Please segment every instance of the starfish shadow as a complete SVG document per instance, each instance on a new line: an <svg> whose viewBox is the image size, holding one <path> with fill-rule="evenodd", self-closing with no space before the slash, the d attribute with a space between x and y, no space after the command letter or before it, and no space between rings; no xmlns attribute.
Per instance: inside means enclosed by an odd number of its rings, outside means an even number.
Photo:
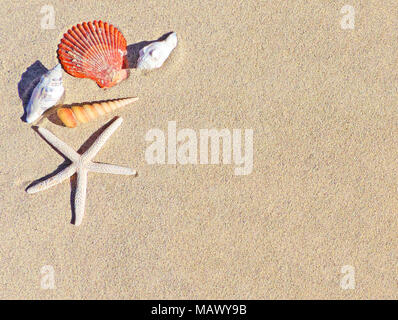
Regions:
<svg viewBox="0 0 398 320"><path fill-rule="evenodd" d="M69 165L72 163L68 160L66 160L61 164L52 172L41 178L35 180L26 187L25 191L31 187L35 186L37 184L54 176L60 172L64 169ZM57 150L53 148L55 150L59 153L58 150Z"/></svg>
<svg viewBox="0 0 398 320"><path fill-rule="evenodd" d="M120 117L116 116L115 117L108 121L108 122L93 133L91 135L81 146L77 151L77 153L82 154L90 148L91 146L95 141L102 133L104 131L118 118Z"/></svg>
<svg viewBox="0 0 398 320"><path fill-rule="evenodd" d="M123 67L127 69L137 68L137 63L139 56L139 51L146 46L154 42L158 41L162 41L166 39L172 32L168 32L159 38L155 40L145 41L143 41L133 44L127 46L127 54L124 59L124 62Z"/></svg>
<svg viewBox="0 0 398 320"><path fill-rule="evenodd" d="M63 170L72 163L71 162L71 161L64 156L60 151L52 146L40 133L37 126L32 126L32 128L49 146L61 156L65 159L63 163L62 163L52 172L40 178L35 180L26 187L25 191L31 187L56 175ZM73 213L72 215L72 219L74 222L73 217ZM73 177L72 175L71 180Z"/></svg>
<svg viewBox="0 0 398 320"><path fill-rule="evenodd" d="M44 141L55 151L66 160L61 164L52 172L41 178L34 181L27 186L26 190L31 187L37 184L54 176L63 170L72 163L68 158L67 158L57 149L50 144L43 136L38 130L38 126L32 126L33 130L37 132ZM77 151L77 153L82 154L88 150L95 141L101 134L104 131L119 117L115 116L112 120L108 121L105 125L101 127L90 136L82 145ZM71 224L75 224L76 216L75 200L77 187L77 183L76 174L73 174L70 179L70 183L71 191L70 197L71 209L72 213Z"/></svg>
<svg viewBox="0 0 398 320"><path fill-rule="evenodd" d="M26 121L26 108L28 104L33 91L36 86L40 80L41 76L49 70L38 60L27 68L25 72L22 74L21 79L18 84L18 92L19 96L22 101L24 112L21 118L22 121Z"/></svg>
<svg viewBox="0 0 398 320"><path fill-rule="evenodd" d="M70 200L72 216L71 219L71 224L75 224L76 218L76 214L75 201L77 186L77 176L75 173L70 179L70 185L71 189Z"/></svg>

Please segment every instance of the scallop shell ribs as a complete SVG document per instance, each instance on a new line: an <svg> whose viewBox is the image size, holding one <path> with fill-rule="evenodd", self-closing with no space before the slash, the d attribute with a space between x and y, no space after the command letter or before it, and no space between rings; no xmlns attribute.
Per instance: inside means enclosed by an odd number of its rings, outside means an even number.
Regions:
<svg viewBox="0 0 398 320"><path fill-rule="evenodd" d="M78 24L67 31L64 35L58 47L58 58L65 71L71 75L80 78L88 78L93 80L102 88L109 88L120 82L128 77L128 70L123 69L123 62L124 58L127 53L127 44L125 39L121 32L114 26L105 22L99 21Z"/></svg>

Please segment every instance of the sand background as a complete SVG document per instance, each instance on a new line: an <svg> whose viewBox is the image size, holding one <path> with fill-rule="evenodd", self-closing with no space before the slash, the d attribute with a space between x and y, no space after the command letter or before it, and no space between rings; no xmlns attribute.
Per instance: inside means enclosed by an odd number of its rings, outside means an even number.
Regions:
<svg viewBox="0 0 398 320"><path fill-rule="evenodd" d="M356 9L355 30L342 30L340 10L347 1L92 1L1 1L0 7L0 109L0 299L20 298L227 299L334 298L338 299L397 298L398 119L397 98L398 81L397 52L398 7L396 1L349 1ZM72 130L45 121L41 124L76 149L95 131L115 115L121 115L125 121L94 160L130 166L139 170L138 178L89 173L86 214L80 228L71 224L70 183L65 182L44 192L28 196L26 186L56 169L63 161L29 125L20 120L24 110L17 90L22 74L38 60L48 69L57 64L56 49L62 34L74 24L101 18L119 27L129 44L155 39L172 30L179 35L179 45L162 69L148 73L133 71L128 80L104 92L93 81L64 75L65 103L99 100L138 95L140 101L108 117ZM143 154L148 144L143 137L152 127L167 131L167 123L173 119L180 128L250 128L254 130L254 169L249 176L234 176L234 165L148 165ZM41 30L41 6L51 4L56 12L54 30ZM344 264L355 267L355 290L341 290L340 283ZM40 269L46 265L54 266L55 290L42 290Z"/></svg>

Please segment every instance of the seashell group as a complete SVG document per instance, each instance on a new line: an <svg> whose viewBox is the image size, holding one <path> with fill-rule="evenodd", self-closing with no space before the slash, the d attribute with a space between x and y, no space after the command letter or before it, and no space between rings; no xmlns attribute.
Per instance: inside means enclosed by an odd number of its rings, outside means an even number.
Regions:
<svg viewBox="0 0 398 320"><path fill-rule="evenodd" d="M110 88L128 77L128 70L122 69L124 57L127 53L127 44L125 39L121 32L112 25L101 21L94 21L92 22L78 24L67 31L64 35L58 47L58 58L65 71L71 75L80 78L88 78L93 80L102 88Z"/></svg>
<svg viewBox="0 0 398 320"><path fill-rule="evenodd" d="M151 69L160 68L171 53L173 49L177 46L177 36L175 32L172 32L166 39L162 41L156 41L141 49L139 53L139 58L137 62L137 69L146 69L150 70Z"/></svg>
<svg viewBox="0 0 398 320"><path fill-rule="evenodd" d="M55 105L65 92L62 83L62 67L69 74L75 77L92 79L102 88L109 88L128 78L129 74L125 68L129 63L127 59L127 43L121 32L112 25L101 21L85 22L78 24L70 29L64 34L58 47L57 54L60 63L43 75L34 90L26 109L26 121L30 123L36 120L46 111ZM49 175L32 184L25 190L29 193L33 193L47 189L67 179L76 174L76 189L74 200L75 224L79 225L83 218L87 188L87 174L90 170L94 172L132 175L136 175L136 171L129 168L109 164L93 162L92 159L106 141L121 124L122 118L117 118L116 120L112 120L83 154L77 152L49 131L41 126L36 130L59 152L72 163L55 174ZM119 99L75 104L51 109L58 118L66 127L73 128L79 124L95 120L99 117L138 100L137 96ZM177 45L177 36L175 32L169 34L164 40L152 42L140 50L137 65L138 69L153 69L160 68ZM60 121L51 121L56 123Z"/></svg>
<svg viewBox="0 0 398 320"><path fill-rule="evenodd" d="M38 83L33 91L26 109L26 122L31 123L35 121L46 111L55 105L62 96L64 92L64 88L62 84L62 69L60 64L57 64L54 68L50 70L42 76L39 83Z"/></svg>
<svg viewBox="0 0 398 320"><path fill-rule="evenodd" d="M137 96L136 97L128 98L121 99L111 100L100 102L91 103L79 105L73 105L69 107L62 107L57 110L58 117L66 127L72 128L76 127L78 123L85 123L96 119L100 116L109 113L114 110L120 108L138 100Z"/></svg>

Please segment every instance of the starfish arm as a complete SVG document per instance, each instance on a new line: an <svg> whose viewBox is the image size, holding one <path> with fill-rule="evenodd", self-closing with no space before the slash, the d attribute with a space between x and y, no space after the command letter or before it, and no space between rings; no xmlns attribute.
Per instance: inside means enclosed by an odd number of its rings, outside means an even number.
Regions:
<svg viewBox="0 0 398 320"><path fill-rule="evenodd" d="M135 175L137 174L136 170L126 167L103 163L95 163L91 162L86 168L90 171L101 173L107 173L123 175Z"/></svg>
<svg viewBox="0 0 398 320"><path fill-rule="evenodd" d="M75 207L75 225L78 226L81 224L84 215L87 187L87 169L83 168L84 169L79 169L77 172L77 185L76 189L74 205Z"/></svg>
<svg viewBox="0 0 398 320"><path fill-rule="evenodd" d="M121 124L123 120L120 116L108 127L103 131L92 145L82 156L85 162L86 160L90 160L94 157L109 138Z"/></svg>
<svg viewBox="0 0 398 320"><path fill-rule="evenodd" d="M66 179L70 177L76 172L76 167L72 164L66 168L61 171L55 175L41 182L31 186L26 189L26 192L32 194L40 191L45 190L55 185L60 183Z"/></svg>
<svg viewBox="0 0 398 320"><path fill-rule="evenodd" d="M39 127L38 130L41 135L54 147L67 157L68 159L72 161L76 161L79 159L80 155L74 150L69 146L58 138L56 136L46 129L42 127Z"/></svg>

